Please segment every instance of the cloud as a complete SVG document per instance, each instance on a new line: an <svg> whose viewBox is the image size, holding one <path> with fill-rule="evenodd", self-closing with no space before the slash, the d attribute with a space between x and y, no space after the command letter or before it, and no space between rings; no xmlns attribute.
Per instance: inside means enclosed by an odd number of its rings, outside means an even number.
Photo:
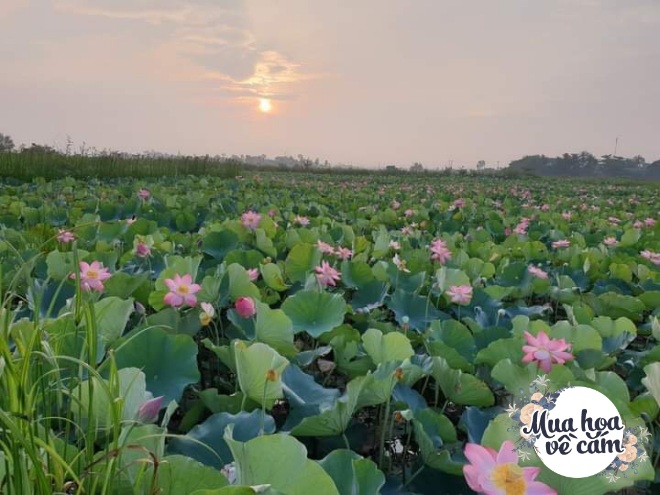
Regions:
<svg viewBox="0 0 660 495"><path fill-rule="evenodd" d="M128 2L120 0L115 2L92 0L56 0L54 5L56 10L61 12L84 16L103 17L111 19L142 21L153 25L170 24L177 24L202 26L216 21L231 10L221 6L221 2L210 4L203 2L185 2L168 0L156 1L151 0L135 2Z"/></svg>
<svg viewBox="0 0 660 495"><path fill-rule="evenodd" d="M30 0L2 0L0 3L0 20L4 18L8 17L13 14L19 10L28 6Z"/></svg>
<svg viewBox="0 0 660 495"><path fill-rule="evenodd" d="M87 16L114 21L133 21L154 27L151 33L145 30L140 33L140 37L151 36L158 40L153 57L162 63L162 76L174 80L196 82L213 94L215 98L222 97L238 102L254 102L254 98L263 97L278 99L290 99L294 97L295 85L311 76L303 73L301 66L273 47L260 45L258 38L249 28L248 14L242 2L199 0L188 2L173 0L142 0L133 4L125 0L111 3L107 0L56 0L56 7L58 11L78 16Z"/></svg>

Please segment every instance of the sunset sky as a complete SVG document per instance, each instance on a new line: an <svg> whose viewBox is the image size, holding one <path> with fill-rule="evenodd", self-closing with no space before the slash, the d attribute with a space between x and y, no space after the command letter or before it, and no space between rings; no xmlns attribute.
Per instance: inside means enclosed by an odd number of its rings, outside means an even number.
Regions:
<svg viewBox="0 0 660 495"><path fill-rule="evenodd" d="M611 153L619 136L619 155L641 155L650 161L660 159L660 0L359 0L343 1L277 0L0 0L0 133L10 134L18 144L36 142L64 148L68 134L76 145L135 152L150 150L190 154L297 154L364 166L409 165L418 160L428 167L445 166L449 161L472 168L479 159L503 165L526 154L590 151L598 155Z"/></svg>

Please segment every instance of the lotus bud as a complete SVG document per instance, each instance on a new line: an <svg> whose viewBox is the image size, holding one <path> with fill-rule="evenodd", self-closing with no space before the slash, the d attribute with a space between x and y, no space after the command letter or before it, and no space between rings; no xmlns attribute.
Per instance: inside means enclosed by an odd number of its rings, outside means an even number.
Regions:
<svg viewBox="0 0 660 495"><path fill-rule="evenodd" d="M241 318L248 319L256 314L256 306L255 302L252 298L248 297L241 297L236 300L235 305L235 309Z"/></svg>
<svg viewBox="0 0 660 495"><path fill-rule="evenodd" d="M164 396L160 396L146 401L138 408L136 420L142 423L149 424L155 422L158 418L159 413L163 402Z"/></svg>

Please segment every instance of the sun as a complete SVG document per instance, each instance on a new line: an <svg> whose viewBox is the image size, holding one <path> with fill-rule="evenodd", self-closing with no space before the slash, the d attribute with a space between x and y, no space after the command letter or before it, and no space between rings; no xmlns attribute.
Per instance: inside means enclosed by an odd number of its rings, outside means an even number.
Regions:
<svg viewBox="0 0 660 495"><path fill-rule="evenodd" d="M263 113L267 113L271 112L272 108L272 104L270 99L264 98L260 98L259 101L259 110Z"/></svg>

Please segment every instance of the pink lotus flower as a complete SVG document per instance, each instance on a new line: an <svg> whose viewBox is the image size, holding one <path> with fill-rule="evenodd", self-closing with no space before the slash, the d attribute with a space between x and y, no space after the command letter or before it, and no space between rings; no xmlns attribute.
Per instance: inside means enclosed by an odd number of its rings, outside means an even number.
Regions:
<svg viewBox="0 0 660 495"><path fill-rule="evenodd" d="M401 233L406 236L409 236L413 234L414 233L413 229L409 226L405 226L401 229Z"/></svg>
<svg viewBox="0 0 660 495"><path fill-rule="evenodd" d="M148 424L155 422L158 418L160 411L163 402L164 396L160 396L146 401L139 406L136 417L136 421L141 423Z"/></svg>
<svg viewBox="0 0 660 495"><path fill-rule="evenodd" d="M540 209L544 212L550 211L549 210L550 208L548 204L543 204Z"/></svg>
<svg viewBox="0 0 660 495"><path fill-rule="evenodd" d="M331 245L324 242L320 240L317 241L317 246L321 253L325 254L329 254L331 255L335 253L334 249Z"/></svg>
<svg viewBox="0 0 660 495"><path fill-rule="evenodd" d="M527 229L528 231L530 219L525 217L523 217L519 223L514 229L513 232L520 235L524 235L527 234Z"/></svg>
<svg viewBox="0 0 660 495"><path fill-rule="evenodd" d="M567 343L564 339L550 339L545 332L539 331L536 337L525 330L525 337L527 344L523 346L522 350L526 353L522 360L524 363L537 362L542 370L548 374L551 370L553 363L563 364L574 359L574 356L569 352L571 345Z"/></svg>
<svg viewBox="0 0 660 495"><path fill-rule="evenodd" d="M318 266L315 268L317 280L321 287L325 288L329 286L336 286L336 282L341 279L340 273L330 265L327 261L323 261L320 266Z"/></svg>
<svg viewBox="0 0 660 495"><path fill-rule="evenodd" d="M261 219L261 215L251 210L250 211L243 213L241 217L241 221L243 226L248 229L253 231L257 229L259 225Z"/></svg>
<svg viewBox="0 0 660 495"><path fill-rule="evenodd" d="M399 251L401 248L401 246L399 242L392 240L389 243L389 247L395 251Z"/></svg>
<svg viewBox="0 0 660 495"><path fill-rule="evenodd" d="M531 264L528 268L528 272L532 275L540 279L548 279L548 273L543 270L542 269L532 265Z"/></svg>
<svg viewBox="0 0 660 495"><path fill-rule="evenodd" d="M352 250L343 247L339 247L338 249L337 247L335 254L342 260L346 260L351 258L353 254Z"/></svg>
<svg viewBox="0 0 660 495"><path fill-rule="evenodd" d="M561 214L561 215L564 220L569 221L570 221L572 217L572 213L570 212L566 212L566 211Z"/></svg>
<svg viewBox="0 0 660 495"><path fill-rule="evenodd" d="M252 282L256 281L259 278L260 274L259 269L255 268L251 269L246 270L250 280Z"/></svg>
<svg viewBox="0 0 660 495"><path fill-rule="evenodd" d="M456 200L455 200L453 204L454 207L457 208L461 208L465 206L465 200L461 198L460 198Z"/></svg>
<svg viewBox="0 0 660 495"><path fill-rule="evenodd" d="M268 212L268 216L272 218L275 217L276 213L276 210L274 209L270 209Z"/></svg>
<svg viewBox="0 0 660 495"><path fill-rule="evenodd" d="M147 257L151 255L151 250L149 246L145 243L143 242L138 242L135 248L135 252L136 256L143 258Z"/></svg>
<svg viewBox="0 0 660 495"><path fill-rule="evenodd" d="M393 202L392 200L391 206L393 210L397 210L399 209L401 205L399 201L394 200Z"/></svg>
<svg viewBox="0 0 660 495"><path fill-rule="evenodd" d="M648 260L655 265L660 265L660 253L656 253L652 251L648 250L645 250L640 253L642 257Z"/></svg>
<svg viewBox="0 0 660 495"><path fill-rule="evenodd" d="M609 222L613 224L617 225L622 221L616 217L610 216L608 219Z"/></svg>
<svg viewBox="0 0 660 495"><path fill-rule="evenodd" d="M256 314L256 303L252 298L248 297L239 297L235 303L234 308L241 318L248 319Z"/></svg>
<svg viewBox="0 0 660 495"><path fill-rule="evenodd" d="M169 291L164 297L164 303L173 307L180 307L184 305L195 307L197 303L197 299L195 294L201 290L201 285L193 283L192 276L189 274L185 274L182 278L179 274L175 274L174 278L169 278L164 280L165 285L168 287Z"/></svg>
<svg viewBox="0 0 660 495"><path fill-rule="evenodd" d="M62 229L60 229L57 236L57 240L62 243L67 243L71 242L75 239L75 235L70 231Z"/></svg>
<svg viewBox="0 0 660 495"><path fill-rule="evenodd" d="M296 224L303 226L305 226L309 225L310 222L308 218L304 216L295 215L293 222Z"/></svg>
<svg viewBox="0 0 660 495"><path fill-rule="evenodd" d="M452 255L451 251L447 247L445 242L440 239L435 239L431 245L430 249L432 254L431 257L432 260L437 261L442 264L446 263L447 261L451 259Z"/></svg>
<svg viewBox="0 0 660 495"><path fill-rule="evenodd" d="M151 195L150 191L144 188L141 188L137 193L140 198L145 201L149 199Z"/></svg>
<svg viewBox="0 0 660 495"><path fill-rule="evenodd" d="M134 215L131 217L126 219L127 224L130 225L131 225L137 221L137 217Z"/></svg>
<svg viewBox="0 0 660 495"><path fill-rule="evenodd" d="M100 293L104 291L103 281L111 277L108 269L104 267L102 263L95 261L90 264L83 262L79 262L80 272L80 279L81 289L85 291L95 291ZM71 274L70 276L71 280L76 278L76 274Z"/></svg>
<svg viewBox="0 0 660 495"><path fill-rule="evenodd" d="M644 224L648 227L652 227L656 225L656 223L657 223L655 219L649 217L644 220Z"/></svg>
<svg viewBox="0 0 660 495"><path fill-rule="evenodd" d="M466 444L464 453L470 464L463 465L463 471L466 481L472 490L480 494L489 495L556 495L556 491L549 486L535 480L542 468L537 467L518 467L518 457L513 443L507 440L501 446L499 452L477 444L470 443Z"/></svg>
<svg viewBox="0 0 660 495"><path fill-rule="evenodd" d="M406 209L404 213L404 216L407 218L414 216L415 213L414 210L410 209Z"/></svg>
<svg viewBox="0 0 660 495"><path fill-rule="evenodd" d="M456 304L465 305L469 304L472 298L473 292L473 288L469 285L462 285L458 286L451 286L445 293L450 297L451 302Z"/></svg>
<svg viewBox="0 0 660 495"><path fill-rule="evenodd" d="M552 247L556 249L559 248L565 248L570 246L570 241L565 239L561 239L552 243Z"/></svg>
<svg viewBox="0 0 660 495"><path fill-rule="evenodd" d="M603 240L603 244L607 246L614 246L619 243L615 237L608 237Z"/></svg>
<svg viewBox="0 0 660 495"><path fill-rule="evenodd" d="M644 222L640 221L641 220L637 220L633 223L633 227L639 229L643 228L645 226Z"/></svg>

